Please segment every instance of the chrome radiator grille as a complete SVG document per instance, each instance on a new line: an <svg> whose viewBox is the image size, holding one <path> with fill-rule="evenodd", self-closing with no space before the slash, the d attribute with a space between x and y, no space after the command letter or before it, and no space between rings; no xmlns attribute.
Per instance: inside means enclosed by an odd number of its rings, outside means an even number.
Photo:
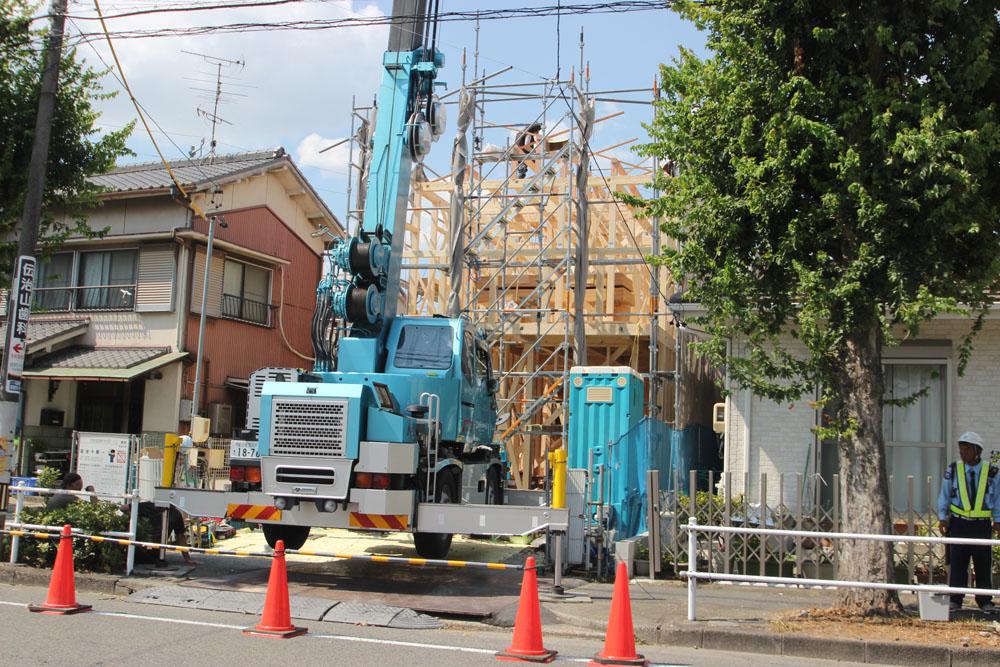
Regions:
<svg viewBox="0 0 1000 667"><path fill-rule="evenodd" d="M307 400L274 397L272 401L271 440L270 452L274 455L317 456L343 456L345 452L348 404L346 400L336 399L325 400L321 399Z"/></svg>

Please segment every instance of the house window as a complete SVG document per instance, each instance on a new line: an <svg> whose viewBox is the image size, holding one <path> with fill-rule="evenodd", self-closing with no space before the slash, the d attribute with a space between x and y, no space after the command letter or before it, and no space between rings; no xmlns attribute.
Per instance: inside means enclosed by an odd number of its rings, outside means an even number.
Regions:
<svg viewBox="0 0 1000 667"><path fill-rule="evenodd" d="M74 310L84 311L101 310L133 310L135 303L137 250L113 250L75 253L57 253L41 263L33 298L33 310L37 312L65 311Z"/></svg>
<svg viewBox="0 0 1000 667"><path fill-rule="evenodd" d="M33 292L32 310L38 312L66 311L71 308L73 292L72 288L73 265L74 253L57 253L39 263L37 280Z"/></svg>
<svg viewBox="0 0 1000 667"><path fill-rule="evenodd" d="M917 398L905 405L885 405L883 409L883 432L886 448L887 473L892 477L890 499L892 510L900 512L907 511L911 502L914 511L923 512L933 508L947 461L948 450L946 446L947 402L947 365L937 360L922 363L907 361L884 361L885 397L891 399ZM833 476L840 473L840 456L836 439L820 441L817 455L819 471L825 483L820 487L821 503L830 508L837 489L833 487ZM831 404L822 413L823 425L828 425L836 406ZM909 476L913 477L911 497Z"/></svg>
<svg viewBox="0 0 1000 667"><path fill-rule="evenodd" d="M80 254L76 310L130 310L134 309L136 286L136 266L137 252L133 250L113 250L115 251L85 252Z"/></svg>
<svg viewBox="0 0 1000 667"><path fill-rule="evenodd" d="M271 271L264 268L226 258L224 269L223 281L222 316L269 326L271 306L269 302Z"/></svg>
<svg viewBox="0 0 1000 667"><path fill-rule="evenodd" d="M890 499L894 510L905 511L911 502L914 510L923 511L935 502L943 472L947 462L946 432L947 416L946 384L947 366L939 362L917 363L907 362L885 364L885 394L887 398L898 400L912 399L904 405L885 405L883 412L883 426L886 449L888 474L893 476ZM911 498L908 476L913 477Z"/></svg>

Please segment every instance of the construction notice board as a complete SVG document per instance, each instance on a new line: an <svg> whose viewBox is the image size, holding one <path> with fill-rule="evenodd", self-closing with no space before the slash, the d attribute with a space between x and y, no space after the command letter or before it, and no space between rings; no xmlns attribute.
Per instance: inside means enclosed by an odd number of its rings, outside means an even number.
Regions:
<svg viewBox="0 0 1000 667"><path fill-rule="evenodd" d="M129 459L132 436L125 434L110 434L78 432L76 436L76 471L82 476L84 487L93 486L96 492L114 495L126 493Z"/></svg>

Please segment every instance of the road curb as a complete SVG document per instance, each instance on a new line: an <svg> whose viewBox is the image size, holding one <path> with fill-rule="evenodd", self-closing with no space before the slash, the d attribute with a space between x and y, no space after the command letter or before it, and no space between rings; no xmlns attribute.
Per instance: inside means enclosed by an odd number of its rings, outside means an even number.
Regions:
<svg viewBox="0 0 1000 667"><path fill-rule="evenodd" d="M161 582L152 582L148 585L142 581L138 581L134 578L125 579L118 575L99 573L76 572L75 577L75 586L77 590L116 595L128 595L140 589L155 585ZM0 582L16 585L48 586L51 576L51 570L20 564L0 563Z"/></svg>
<svg viewBox="0 0 1000 667"><path fill-rule="evenodd" d="M758 631L745 628L733 629L685 622L681 624L661 627L635 625L636 639L642 643L700 649L845 661L873 664L895 664L913 667L983 667L1000 665L1000 649L957 648L911 643L826 638L798 634L770 632L763 628ZM606 623L565 612L556 605L545 605L561 622L601 632L606 632Z"/></svg>

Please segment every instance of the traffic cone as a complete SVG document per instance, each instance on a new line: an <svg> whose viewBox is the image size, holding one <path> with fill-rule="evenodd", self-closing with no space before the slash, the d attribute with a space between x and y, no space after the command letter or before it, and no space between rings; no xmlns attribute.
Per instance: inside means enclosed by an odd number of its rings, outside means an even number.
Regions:
<svg viewBox="0 0 1000 667"><path fill-rule="evenodd" d="M595 666L608 665L649 665L648 661L635 650L634 632L628 586L628 570L624 561L617 564L615 582L604 649L593 658L589 665Z"/></svg>
<svg viewBox="0 0 1000 667"><path fill-rule="evenodd" d="M72 530L70 524L65 524L62 529L55 562L46 601L40 605L28 605L29 611L54 615L74 614L91 610L93 606L77 604L76 598L73 557Z"/></svg>
<svg viewBox="0 0 1000 667"><path fill-rule="evenodd" d="M536 568L534 557L528 557L525 562L522 584L512 643L506 650L496 654L497 660L543 663L548 663L555 659L557 652L543 648Z"/></svg>
<svg viewBox="0 0 1000 667"><path fill-rule="evenodd" d="M251 628L243 629L242 634L250 636L260 636L276 638L290 638L307 633L307 628L293 626L291 622L284 543L282 540L278 540L275 546L262 618L259 624Z"/></svg>

